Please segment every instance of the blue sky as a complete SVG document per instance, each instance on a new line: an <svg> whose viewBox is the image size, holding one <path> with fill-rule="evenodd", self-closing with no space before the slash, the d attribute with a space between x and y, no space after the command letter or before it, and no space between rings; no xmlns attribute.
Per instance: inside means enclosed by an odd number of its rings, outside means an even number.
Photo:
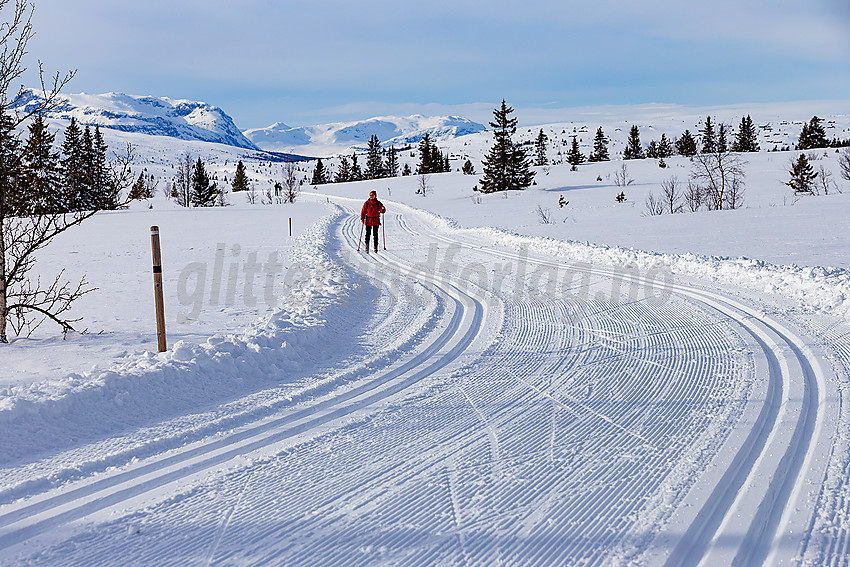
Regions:
<svg viewBox="0 0 850 567"><path fill-rule="evenodd" d="M522 109L540 119L567 120L569 107L661 103L695 106L810 100L850 100L850 3L846 0L715 0L697 3L670 0L518 1L493 0L371 1L310 0L215 2L192 0L117 2L113 0L36 0L35 37L30 44L30 67L40 58L48 71L77 69L77 75L66 91L97 93L110 91L201 100L224 108L242 129L266 126L279 121L295 126L396 114L458 114L484 123L500 99L506 99L522 121Z"/></svg>

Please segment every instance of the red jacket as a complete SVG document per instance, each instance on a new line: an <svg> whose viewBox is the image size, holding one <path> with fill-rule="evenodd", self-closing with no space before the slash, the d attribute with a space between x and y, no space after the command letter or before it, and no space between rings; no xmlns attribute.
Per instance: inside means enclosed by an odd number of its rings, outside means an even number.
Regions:
<svg viewBox="0 0 850 567"><path fill-rule="evenodd" d="M371 198L365 202L361 211L361 221L365 223L368 226L380 226L380 214L386 212L386 210L382 203L376 199L372 200Z"/></svg>

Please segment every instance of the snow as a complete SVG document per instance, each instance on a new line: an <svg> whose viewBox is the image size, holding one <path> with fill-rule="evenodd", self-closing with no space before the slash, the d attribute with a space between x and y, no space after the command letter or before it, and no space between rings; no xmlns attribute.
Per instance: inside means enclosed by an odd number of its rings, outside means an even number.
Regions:
<svg viewBox="0 0 850 567"><path fill-rule="evenodd" d="M307 127L291 127L279 122L266 128L252 129L245 131L245 135L260 148L271 151L277 151L321 157L366 148L372 135L376 135L385 147L393 146L402 147L417 144L427 132L432 140L445 141L466 135L484 131L485 127L462 117L453 116L439 117L426 117L419 114L406 117L377 117L362 121L326 124Z"/></svg>
<svg viewBox="0 0 850 567"><path fill-rule="evenodd" d="M58 95L56 108L46 114L47 119L69 121L73 117L79 124L89 124L121 131L173 137L185 140L198 140L221 143L248 149L257 149L236 126L231 118L220 108L201 102L163 97L129 95L122 93ZM28 89L17 106L24 108L43 99L44 92Z"/></svg>
<svg viewBox="0 0 850 567"><path fill-rule="evenodd" d="M843 564L850 541L850 423L845 402L850 391L850 244L847 237L850 187L838 174L836 153L818 151L815 164L833 172L837 186L827 195L795 197L784 184L793 152L747 154L745 205L742 209L648 216L643 203L670 175L686 181L691 165L685 158L629 161L630 186L613 182L622 161L537 168L536 184L522 192L484 196L471 190L478 178L456 172L430 175L427 196L417 195L417 176L304 188L294 205L263 197L282 168L258 154L225 145L108 131L111 148L131 140L139 146L139 165L163 184L184 151L202 156L221 183L243 158L260 196L254 206L237 194L221 209L179 209L159 195L126 211L102 213L58 238L39 256L38 273L85 277L96 289L74 306L84 332L61 337L48 324L4 347L0 391L0 565L163 564L576 564L603 565L744 564ZM156 354L149 235L152 224L161 227L169 349ZM373 188L385 204L386 252L357 253L361 202ZM469 156L478 171L489 133L445 138L456 167ZM653 138L696 119L688 115L641 118ZM557 140L594 134L594 123L543 125ZM778 115L771 136L792 137L796 115ZM847 115L822 113L841 132L848 127ZM542 224L537 207L549 208L552 224ZM309 179L310 164L300 164L300 175ZM540 127L521 130L531 140ZM614 136L616 119L604 123Z"/></svg>

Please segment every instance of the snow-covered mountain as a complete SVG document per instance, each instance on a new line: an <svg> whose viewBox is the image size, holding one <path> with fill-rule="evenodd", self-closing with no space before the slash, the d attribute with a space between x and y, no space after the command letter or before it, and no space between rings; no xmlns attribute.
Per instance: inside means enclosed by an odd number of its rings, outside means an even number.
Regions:
<svg viewBox="0 0 850 567"><path fill-rule="evenodd" d="M129 95L122 93L60 95L60 105L46 117L53 120L69 120L73 117L82 124L96 124L101 127L127 132L173 137L184 140L195 140L219 143L247 149L258 149L251 141L246 138L230 117L221 108L202 102L162 97ZM24 108L43 99L43 92L30 88L18 106Z"/></svg>
<svg viewBox="0 0 850 567"><path fill-rule="evenodd" d="M372 135L376 135L384 146L394 145L399 146L418 143L427 132L437 142L450 140L465 135L478 133L486 130L483 125L458 116L442 116L430 117L419 115L413 115L406 117L377 117L362 121L333 123L303 127L292 127L280 122L264 128L246 130L244 135L260 148L269 151L281 151L313 155L329 155L365 148Z"/></svg>

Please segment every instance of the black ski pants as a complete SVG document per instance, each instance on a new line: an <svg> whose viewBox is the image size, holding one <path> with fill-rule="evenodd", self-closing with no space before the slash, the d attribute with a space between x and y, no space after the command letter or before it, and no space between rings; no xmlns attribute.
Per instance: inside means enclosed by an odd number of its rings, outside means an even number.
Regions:
<svg viewBox="0 0 850 567"><path fill-rule="evenodd" d="M370 236L373 232L374 236L374 249L378 249L378 233L379 225L372 226L368 225L366 227L366 239L365 241L367 250L369 247Z"/></svg>

